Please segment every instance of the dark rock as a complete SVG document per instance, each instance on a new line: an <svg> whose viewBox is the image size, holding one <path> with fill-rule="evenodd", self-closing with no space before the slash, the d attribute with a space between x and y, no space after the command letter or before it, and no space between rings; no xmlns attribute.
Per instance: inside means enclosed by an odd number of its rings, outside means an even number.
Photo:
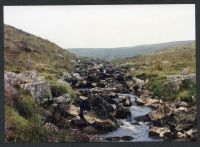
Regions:
<svg viewBox="0 0 200 147"><path fill-rule="evenodd" d="M144 116L140 116L134 117L135 120L139 122L147 122L151 120L149 119L148 115L142 115Z"/></svg>
<svg viewBox="0 0 200 147"><path fill-rule="evenodd" d="M111 142L115 142L120 140L120 137L108 137L106 138L105 139L105 140Z"/></svg>
<svg viewBox="0 0 200 147"><path fill-rule="evenodd" d="M119 99L119 103L122 103L124 107L130 107L132 104L131 100L129 96L122 96L124 97L119 97L120 101Z"/></svg>
<svg viewBox="0 0 200 147"><path fill-rule="evenodd" d="M75 116L75 118L71 120L71 123L72 125L80 128L85 127L87 126L87 122L79 117L78 115L76 118Z"/></svg>
<svg viewBox="0 0 200 147"><path fill-rule="evenodd" d="M140 125L140 123L136 121L137 122L130 123L133 125Z"/></svg>
<svg viewBox="0 0 200 147"><path fill-rule="evenodd" d="M126 118L131 115L131 113L129 109L122 106L118 105L116 110L115 115L114 113L115 118L119 118L123 119Z"/></svg>
<svg viewBox="0 0 200 147"><path fill-rule="evenodd" d="M130 141L134 139L133 137L129 136L125 136L121 137L121 140L126 141Z"/></svg>

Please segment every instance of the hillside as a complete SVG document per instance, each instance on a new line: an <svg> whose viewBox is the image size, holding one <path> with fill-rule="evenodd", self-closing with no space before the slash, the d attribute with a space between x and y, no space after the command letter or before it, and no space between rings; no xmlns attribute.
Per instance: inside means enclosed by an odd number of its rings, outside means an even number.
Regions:
<svg viewBox="0 0 200 147"><path fill-rule="evenodd" d="M66 132L53 129L54 125L48 123L44 124L47 117L48 110L44 107L39 99L48 99L49 101L54 97L67 94L72 100L76 98L76 94L68 84L58 82L65 72L69 72L73 69L73 65L71 61L73 55L55 44L49 41L25 32L10 26L4 24L4 87L5 109L5 130L6 134L5 141L14 143L15 142L19 143L30 142L62 142L66 140L71 141L76 139L72 136L74 132L71 131L67 133Z"/></svg>
<svg viewBox="0 0 200 147"><path fill-rule="evenodd" d="M4 70L7 71L20 72L29 70L33 70L33 69L44 75L48 73L52 73L51 74L56 76L62 74L62 72L68 70L69 72L72 68L72 64L70 62L72 54L53 43L49 41L33 35L20 30L13 27L12 26L4 25Z"/></svg>
<svg viewBox="0 0 200 147"><path fill-rule="evenodd" d="M146 88L154 93L154 96L163 97L169 100L177 99L179 98L184 99L193 103L194 104L196 100L196 83L194 84L186 80L184 84L180 85L180 79L186 77L189 79L193 79L194 82L196 82L196 61L195 42L188 44L180 44L179 46L167 48L163 50L140 56L128 58L121 60L120 63L122 63L128 67L131 75L146 80L148 79L148 83L146 84ZM178 87L178 90L172 90L173 86ZM171 85L169 87L165 87L170 83Z"/></svg>
<svg viewBox="0 0 200 147"><path fill-rule="evenodd" d="M172 42L156 44L142 45L130 47L109 48L77 48L67 49L71 52L80 56L91 57L110 60L121 58L134 57L132 56L142 55L156 51L157 51L168 48L184 45L189 45L194 43L194 41L175 41L177 42Z"/></svg>

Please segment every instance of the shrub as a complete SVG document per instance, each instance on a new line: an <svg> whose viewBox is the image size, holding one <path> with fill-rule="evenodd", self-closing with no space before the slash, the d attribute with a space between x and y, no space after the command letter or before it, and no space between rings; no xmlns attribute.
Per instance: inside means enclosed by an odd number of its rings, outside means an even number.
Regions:
<svg viewBox="0 0 200 147"><path fill-rule="evenodd" d="M28 119L37 121L37 123L40 119L38 112L38 106L37 102L33 99L29 91L25 90L20 90L20 96L15 103L15 107L16 109L19 113L19 114Z"/></svg>
<svg viewBox="0 0 200 147"><path fill-rule="evenodd" d="M153 77L155 78L153 78L147 83L146 87L151 91L152 91L154 96L158 96L158 97L162 96L164 89L163 83L167 80L164 79L159 77L157 78Z"/></svg>
<svg viewBox="0 0 200 147"><path fill-rule="evenodd" d="M179 93L179 97L183 100L191 104L192 105L196 103L196 84L194 83L190 80L183 80L183 84Z"/></svg>
<svg viewBox="0 0 200 147"><path fill-rule="evenodd" d="M58 82L51 82L50 86L51 88L51 90L53 97L57 97L65 94L69 94L73 99L74 100L76 100L77 96L76 92L73 90L69 84L65 82L61 82L57 81Z"/></svg>

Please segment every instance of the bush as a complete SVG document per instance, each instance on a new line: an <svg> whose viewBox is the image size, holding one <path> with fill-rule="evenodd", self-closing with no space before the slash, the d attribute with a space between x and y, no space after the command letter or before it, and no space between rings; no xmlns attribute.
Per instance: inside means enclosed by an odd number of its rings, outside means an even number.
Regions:
<svg viewBox="0 0 200 147"><path fill-rule="evenodd" d="M39 121L40 119L38 111L38 106L37 102L33 99L29 91L25 90L20 90L20 96L15 103L15 107L16 109L19 113L19 114L28 119L32 120Z"/></svg>
<svg viewBox="0 0 200 147"><path fill-rule="evenodd" d="M181 98L182 100L187 102L191 104L192 105L196 103L196 84L194 83L190 80L183 80L183 84L179 93L180 100Z"/></svg>
<svg viewBox="0 0 200 147"><path fill-rule="evenodd" d="M68 83L64 82L56 81L58 82L51 82L50 86L53 97L56 97L61 96L65 94L69 94L73 99L74 100L76 100L77 96L76 92L74 91Z"/></svg>
<svg viewBox="0 0 200 147"><path fill-rule="evenodd" d="M154 96L158 96L159 97L163 96L163 94L164 88L163 83L167 80L160 77L158 78L153 78L147 83L146 87L151 91L152 91Z"/></svg>

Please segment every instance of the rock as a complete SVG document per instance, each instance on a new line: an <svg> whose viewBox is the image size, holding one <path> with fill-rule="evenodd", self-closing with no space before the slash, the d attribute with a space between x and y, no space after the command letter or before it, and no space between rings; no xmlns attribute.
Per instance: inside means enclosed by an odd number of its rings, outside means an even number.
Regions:
<svg viewBox="0 0 200 147"><path fill-rule="evenodd" d="M30 92L35 99L40 103L43 103L47 101L52 100L52 96L49 84L46 80L45 82L45 78L40 76L38 78L36 71L27 71L29 72L25 72L17 74L16 74L12 72L6 72L4 75L5 88L7 88L15 86L17 83L21 89L30 91Z"/></svg>
<svg viewBox="0 0 200 147"><path fill-rule="evenodd" d="M54 125L51 123L45 123L44 126L45 127L50 131L56 133L54 132L58 132L59 129Z"/></svg>
<svg viewBox="0 0 200 147"><path fill-rule="evenodd" d="M83 105L82 103L83 110L86 110L92 112L99 118L106 119L110 117L110 113L114 111L114 110L110 103L109 103L101 97L97 95L91 95L91 97L84 101Z"/></svg>
<svg viewBox="0 0 200 147"><path fill-rule="evenodd" d="M169 88L176 92L179 91L180 88L182 84L182 79L180 78L178 78L172 81L167 82L163 85L167 88Z"/></svg>
<svg viewBox="0 0 200 147"><path fill-rule="evenodd" d="M111 104L111 106L112 106L115 111L117 107L116 104Z"/></svg>
<svg viewBox="0 0 200 147"><path fill-rule="evenodd" d="M158 108L160 105L160 100L156 99L154 99L147 97L149 98L145 98L141 96L139 97L137 97L136 100L135 100L138 105L143 106L143 105L149 107L154 108Z"/></svg>
<svg viewBox="0 0 200 147"><path fill-rule="evenodd" d="M73 76L75 79L80 80L82 79L79 73L74 73Z"/></svg>
<svg viewBox="0 0 200 147"><path fill-rule="evenodd" d="M175 126L175 130L180 131L188 130L194 127L195 127L196 121L195 123L196 119L196 110L195 108L191 108L187 109L189 108L179 107L181 108L176 109L173 114L173 117L171 117L171 125Z"/></svg>
<svg viewBox="0 0 200 147"><path fill-rule="evenodd" d="M196 84L196 74L190 74L188 75L173 75L167 76L168 83L167 81L165 84L165 86L170 88L175 91L178 91L181 87L183 85L183 81L185 80L189 80Z"/></svg>
<svg viewBox="0 0 200 147"><path fill-rule="evenodd" d="M80 113L80 108L73 105L70 105L67 111L67 113L73 116L78 116Z"/></svg>
<svg viewBox="0 0 200 147"><path fill-rule="evenodd" d="M152 122L153 121L160 120L166 117L170 116L175 109L175 105L171 105L167 103L162 104L164 105L159 105L161 106L157 109L149 113L148 116Z"/></svg>
<svg viewBox="0 0 200 147"><path fill-rule="evenodd" d="M54 103L53 102L52 106L55 110L58 106L58 104Z"/></svg>
<svg viewBox="0 0 200 147"><path fill-rule="evenodd" d="M109 137L105 138L105 140L110 142L123 141L130 141L134 139L133 137L129 136L123 136L121 137L118 136L114 137Z"/></svg>
<svg viewBox="0 0 200 147"><path fill-rule="evenodd" d="M109 97L113 99L114 98L118 98L119 97L117 93L113 92L110 92L108 95Z"/></svg>
<svg viewBox="0 0 200 147"><path fill-rule="evenodd" d="M67 94L57 97L53 98L53 101L58 104L63 103L69 103L70 104L72 102L71 97L69 94Z"/></svg>
<svg viewBox="0 0 200 147"><path fill-rule="evenodd" d="M180 139L184 139L184 141L187 137L185 133L177 132L176 137L176 138Z"/></svg>
<svg viewBox="0 0 200 147"><path fill-rule="evenodd" d="M116 110L114 114L115 118L120 118L122 119L126 118L131 115L131 113L129 109L122 106L118 105Z"/></svg>
<svg viewBox="0 0 200 147"><path fill-rule="evenodd" d="M80 116L77 116L71 120L71 123L72 125L80 128L85 127L87 126L87 122L79 117Z"/></svg>
<svg viewBox="0 0 200 147"><path fill-rule="evenodd" d="M149 136L154 137L169 138L173 137L172 136L172 134L170 130L171 129L169 129L165 127L150 127L149 132Z"/></svg>
<svg viewBox="0 0 200 147"><path fill-rule="evenodd" d="M120 140L120 137L108 137L106 138L105 139L105 140L111 142L115 142Z"/></svg>
<svg viewBox="0 0 200 147"><path fill-rule="evenodd" d="M155 136L159 134L160 137L164 136L166 138L171 138L173 134L179 139L187 139L188 137L189 136L185 137L187 131L196 127L196 107L187 108L185 107L180 107L176 108L175 104L172 102L173 103L169 103L165 102L156 110L149 113L148 116L150 119L152 123L152 128L150 134L156 135ZM166 126L169 127L171 132L167 132L162 135L160 128L166 128ZM194 135L191 140L195 139L196 138L195 135Z"/></svg>
<svg viewBox="0 0 200 147"><path fill-rule="evenodd" d="M26 71L28 72L23 72L18 74L17 77L18 75L19 81L18 80L19 84L23 84L36 82L40 81L44 81L45 79L38 78L37 75L36 71Z"/></svg>
<svg viewBox="0 0 200 147"><path fill-rule="evenodd" d="M12 72L5 72L4 77L4 89L12 88L14 85L15 84L17 83L18 79L18 77L16 73Z"/></svg>
<svg viewBox="0 0 200 147"><path fill-rule="evenodd" d="M190 71L190 69L188 68L184 68L181 72L182 75L188 75Z"/></svg>
<svg viewBox="0 0 200 147"><path fill-rule="evenodd" d="M132 103L129 96L122 96L118 98L120 99L119 102L123 104L124 107L129 107L133 104Z"/></svg>
<svg viewBox="0 0 200 147"><path fill-rule="evenodd" d="M191 129L189 130L185 133L187 137L188 137L193 141L195 141L197 138L197 129Z"/></svg>
<svg viewBox="0 0 200 147"><path fill-rule="evenodd" d="M141 106L145 105L146 101L145 103L145 100L138 97L135 99L135 100L137 104L137 105Z"/></svg>
<svg viewBox="0 0 200 147"><path fill-rule="evenodd" d="M24 84L21 84L20 86L22 89L30 91L30 92L35 99L40 103L43 103L47 101L51 101L52 99L52 94L51 92L49 83L46 81L42 82L44 81L40 82L36 82Z"/></svg>
<svg viewBox="0 0 200 147"><path fill-rule="evenodd" d="M188 107L188 103L183 101L179 103L178 106L181 107Z"/></svg>
<svg viewBox="0 0 200 147"><path fill-rule="evenodd" d="M72 76L67 72L63 72L62 80L67 82L71 82L72 78Z"/></svg>
<svg viewBox="0 0 200 147"><path fill-rule="evenodd" d="M151 120L149 119L148 115L141 115L143 116L138 116L133 118L138 122L147 122Z"/></svg>
<svg viewBox="0 0 200 147"><path fill-rule="evenodd" d="M132 67L130 70L131 73L134 73L136 70L136 68Z"/></svg>
<svg viewBox="0 0 200 147"><path fill-rule="evenodd" d="M123 84L117 84L116 86L115 84L116 92L122 92L126 89L125 88Z"/></svg>
<svg viewBox="0 0 200 147"><path fill-rule="evenodd" d="M85 96L79 96L79 98L83 100L87 100L89 98Z"/></svg>
<svg viewBox="0 0 200 147"><path fill-rule="evenodd" d="M134 84L134 89L138 90L136 91L141 91L143 87L143 85L146 83L144 81L138 78L134 78L132 79Z"/></svg>
<svg viewBox="0 0 200 147"><path fill-rule="evenodd" d="M94 87L92 88L97 87L97 83L92 83L91 86Z"/></svg>
<svg viewBox="0 0 200 147"><path fill-rule="evenodd" d="M142 90L143 86L145 83L144 81L138 78L133 78L132 80L126 81L126 84L129 89L133 91L133 90L140 91Z"/></svg>
<svg viewBox="0 0 200 147"><path fill-rule="evenodd" d="M119 73L118 73L114 75L115 79L119 81L124 81L124 75L123 75Z"/></svg>
<svg viewBox="0 0 200 147"><path fill-rule="evenodd" d="M104 119L98 118L95 114L90 112L87 112L83 114L83 116L87 123L88 123L93 127L102 133L103 131L104 133L107 132L112 131L116 129L118 127L117 123L109 119Z"/></svg>
<svg viewBox="0 0 200 147"><path fill-rule="evenodd" d="M129 136L125 136L121 137L121 140L126 141L130 141L134 139L133 137Z"/></svg>

